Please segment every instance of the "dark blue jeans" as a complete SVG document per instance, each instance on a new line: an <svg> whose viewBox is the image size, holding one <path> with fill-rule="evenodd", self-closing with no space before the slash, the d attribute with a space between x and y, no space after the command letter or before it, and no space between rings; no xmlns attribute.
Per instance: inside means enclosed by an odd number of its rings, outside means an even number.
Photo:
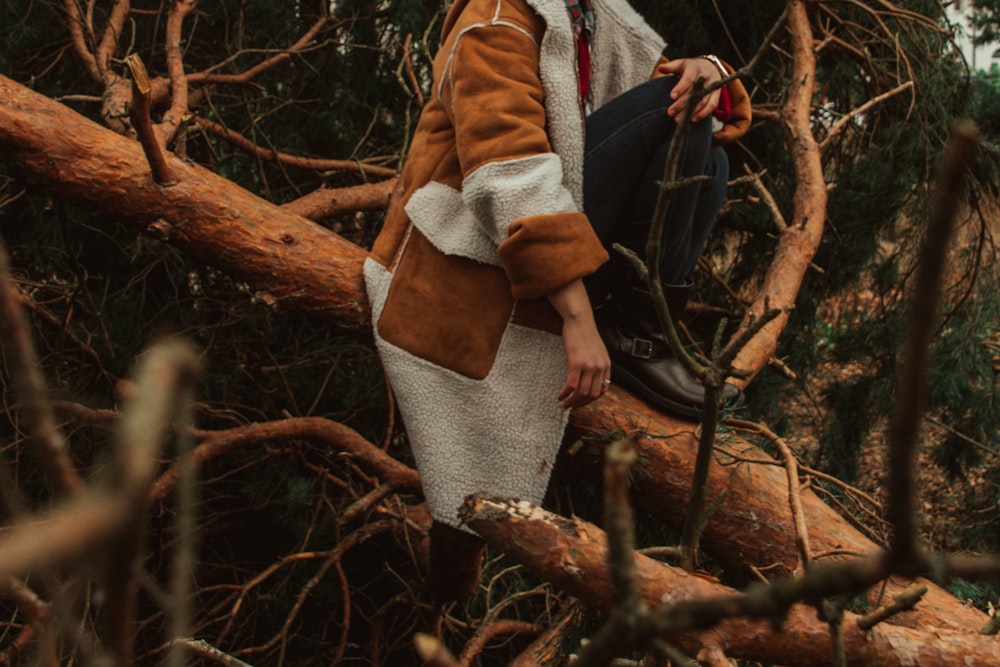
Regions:
<svg viewBox="0 0 1000 667"><path fill-rule="evenodd" d="M599 238L612 255L613 260L586 281L592 292L602 291L619 262L610 244L618 242L644 258L651 220L659 192L670 142L677 124L665 111L672 103L669 94L675 82L674 77L663 77L648 81L624 93L587 116L584 173L584 209ZM688 281L724 200L730 165L723 149L711 149L711 120L705 119L689 127L678 170L678 178L700 175L710 175L711 181L689 185L674 192L666 222L660 260L661 281L667 284L681 284Z"/></svg>

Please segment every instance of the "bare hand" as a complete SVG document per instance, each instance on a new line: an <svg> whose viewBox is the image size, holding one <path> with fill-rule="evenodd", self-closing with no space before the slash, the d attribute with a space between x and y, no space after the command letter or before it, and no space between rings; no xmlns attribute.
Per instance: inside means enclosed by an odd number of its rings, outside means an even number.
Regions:
<svg viewBox="0 0 1000 667"><path fill-rule="evenodd" d="M707 86L721 80L722 76L718 69L709 61L703 58L689 58L672 60L658 66L658 70L661 74L672 75L678 78L671 92L671 98L676 101L668 108L667 113L673 118L678 119L683 111L698 79L704 79L703 85ZM718 89L701 98L696 104L692 112L691 121L696 122L708 117L718 106L720 94Z"/></svg>
<svg viewBox="0 0 1000 667"><path fill-rule="evenodd" d="M565 348L568 368L566 383L557 396L564 408L581 407L600 397L608 389L605 381L610 379L611 362L605 346L598 332L592 316L591 317L564 321L562 334Z"/></svg>
<svg viewBox="0 0 1000 667"><path fill-rule="evenodd" d="M568 368L566 383L556 397L565 409L581 407L600 397L605 392L610 381L611 362L605 346L597 330L589 298L581 280L577 280L547 297L563 319L562 333Z"/></svg>

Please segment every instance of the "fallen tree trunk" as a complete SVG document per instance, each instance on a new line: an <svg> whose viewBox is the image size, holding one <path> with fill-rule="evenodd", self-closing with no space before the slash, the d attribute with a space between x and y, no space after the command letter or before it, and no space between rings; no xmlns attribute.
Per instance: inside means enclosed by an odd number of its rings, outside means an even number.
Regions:
<svg viewBox="0 0 1000 667"><path fill-rule="evenodd" d="M701 547L730 572L748 574L751 566L773 572L774 565L780 565L778 577L794 572L798 558L794 521L788 501L788 484L783 467L755 464L739 464L725 467L715 464L709 477L707 495L711 500L722 496L701 539ZM599 435L630 427L641 433L635 442L638 461L631 479L635 503L680 529L687 506L698 441L694 424L654 410L623 391L612 391L597 403L575 413L571 425L581 435ZM800 495L814 555L827 552L874 555L881 549L809 490ZM955 597L933 584L915 611L898 615L891 622L914 627L929 624L970 631L980 628L985 616L973 608L955 604ZM580 474L590 474L597 484L603 463L599 451L585 447L577 455L563 457L562 461ZM888 599L913 585L927 582L895 577L889 581L883 595ZM729 443L727 448L753 452L753 458L771 458L743 440ZM872 600L884 592L872 590Z"/></svg>
<svg viewBox="0 0 1000 667"><path fill-rule="evenodd" d="M614 607L612 587L608 571L607 537L597 526L580 520L571 521L523 503L474 498L467 501L462 513L468 524L494 546L535 573L595 608L609 611ZM728 657L794 666L829 664L833 654L829 626L818 618L815 607L795 603L791 608L779 631L775 631L771 619L729 618L707 630L673 633L667 639L690 655L696 655L705 647L721 647ZM915 629L882 623L867 631L858 626L859 616L845 612L842 629L844 651L849 665L948 667L960 664L972 667L1000 665L1000 642L995 637L939 628ZM728 587L635 553L639 589L648 608L743 595Z"/></svg>
<svg viewBox="0 0 1000 667"><path fill-rule="evenodd" d="M369 310L362 285L361 266L367 252L326 229L255 196L225 178L168 154L166 159L178 182L167 187L155 184L139 144L87 120L67 108L0 75L0 159L17 169L25 178L77 205L106 212L133 228L168 242L194 257L258 287L257 298L272 306L298 311L336 324L345 331L364 335L368 329Z"/></svg>
<svg viewBox="0 0 1000 667"><path fill-rule="evenodd" d="M167 155L179 183L166 188L155 184L139 144L95 124L58 103L0 75L0 158L20 175L66 201L106 213L141 232L150 233L202 261L256 286L261 302L318 318L360 338L370 337L369 313L360 275L366 251L306 219L267 202L212 172ZM794 535L783 474L769 466L714 467L709 489L710 495L728 494L701 539L704 549L729 567L795 563ZM573 414L572 423L578 430L600 434L625 427L640 428L657 437L640 439L636 474L638 498L667 521L682 522L694 459L693 425L653 411L627 393L614 389L603 399ZM838 548L870 554L878 548L811 493L802 493L814 548ZM909 622L976 631L987 618L933 585L924 602L909 614ZM601 470L582 458L590 470Z"/></svg>

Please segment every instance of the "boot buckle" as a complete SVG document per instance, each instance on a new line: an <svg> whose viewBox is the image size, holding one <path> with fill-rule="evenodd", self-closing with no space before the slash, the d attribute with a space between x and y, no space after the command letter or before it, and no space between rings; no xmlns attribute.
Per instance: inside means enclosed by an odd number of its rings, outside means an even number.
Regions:
<svg viewBox="0 0 1000 667"><path fill-rule="evenodd" d="M653 353L654 345L653 341L648 339L634 338L631 341L631 349L629 352L630 356L643 359L650 359Z"/></svg>

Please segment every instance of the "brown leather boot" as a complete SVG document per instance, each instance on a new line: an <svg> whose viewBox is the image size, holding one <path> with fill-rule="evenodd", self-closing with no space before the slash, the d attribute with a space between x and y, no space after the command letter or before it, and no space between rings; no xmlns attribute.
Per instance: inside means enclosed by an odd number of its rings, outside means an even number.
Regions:
<svg viewBox="0 0 1000 667"><path fill-rule="evenodd" d="M479 587L482 574L482 562L486 543L476 535L460 530L441 522L433 521L429 536L430 540L429 557L431 592L439 602L462 601L472 596Z"/></svg>
<svg viewBox="0 0 1000 667"><path fill-rule="evenodd" d="M612 286L610 298L595 313L598 329L605 343L612 361L612 379L650 403L662 409L684 417L699 418L705 407L704 387L686 369L674 355L660 327L650 292L631 281L619 278ZM678 322L690 296L692 285L662 285L668 309L674 322ZM723 389L723 403L726 408L738 407L745 400L742 392L736 386L726 383Z"/></svg>

